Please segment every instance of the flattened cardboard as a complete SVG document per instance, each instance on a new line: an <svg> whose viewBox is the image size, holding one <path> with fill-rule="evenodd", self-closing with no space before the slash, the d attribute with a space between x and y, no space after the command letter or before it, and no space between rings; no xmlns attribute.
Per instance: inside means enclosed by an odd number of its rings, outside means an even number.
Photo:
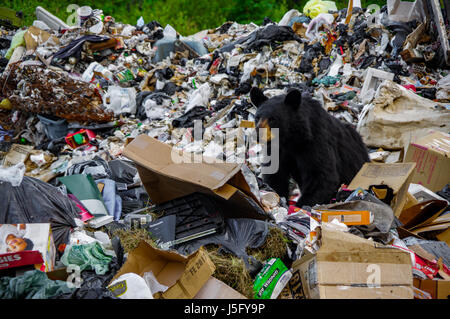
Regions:
<svg viewBox="0 0 450 319"><path fill-rule="evenodd" d="M148 271L152 271L159 283L169 287L164 293L158 293L154 294L154 298L171 299L192 299L206 283L214 272L215 267L203 246L194 253L187 257L181 255L171 251L165 251L152 247L144 241L141 241L137 248L129 253L127 260L111 281L113 281L122 275L128 273L135 273L142 276Z"/></svg>
<svg viewBox="0 0 450 319"><path fill-rule="evenodd" d="M232 288L221 281L211 276L206 283L195 296L194 299L247 299L247 298Z"/></svg>
<svg viewBox="0 0 450 319"><path fill-rule="evenodd" d="M393 163L389 164L381 163L365 163L358 173L353 179L348 187L350 189L356 189L360 187L367 190L372 185L386 185L392 188L394 193L394 198L392 201L391 206L396 217L400 215L407 200L407 193L413 174L415 163Z"/></svg>
<svg viewBox="0 0 450 319"><path fill-rule="evenodd" d="M393 247L382 245L351 234L338 231L322 226L322 245L315 255L309 253L293 263L292 268L300 270L303 290L307 298L316 299L355 298L413 298L412 279L412 268L410 254ZM373 265L376 265L379 272L378 288L368 286L375 283L370 279L373 272Z"/></svg>
<svg viewBox="0 0 450 319"><path fill-rule="evenodd" d="M226 207L227 217L241 217L263 219L267 218L262 205L251 191L241 172L241 165L233 163L175 163L171 157L172 148L168 145L146 135L139 135L124 150L124 155L135 162L142 182L152 202L158 204L196 192L212 195L221 201ZM180 156L185 157L190 155L183 152Z"/></svg>
<svg viewBox="0 0 450 319"><path fill-rule="evenodd" d="M422 185L434 192L440 191L450 180L450 135L442 132L432 131L431 133L413 143L410 144L406 153L404 161L407 162L416 162L417 164L411 182Z"/></svg>

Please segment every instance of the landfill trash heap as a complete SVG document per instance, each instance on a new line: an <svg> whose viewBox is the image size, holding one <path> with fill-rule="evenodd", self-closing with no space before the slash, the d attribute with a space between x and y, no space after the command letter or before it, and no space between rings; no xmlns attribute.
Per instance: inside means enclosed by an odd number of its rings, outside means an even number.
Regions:
<svg viewBox="0 0 450 319"><path fill-rule="evenodd" d="M135 25L122 23L100 10L85 6L77 9L77 25L71 27L42 7L36 7L36 21L24 28L15 23L22 15L0 7L15 19L0 19L0 201L5 204L0 206L0 298L75 299L332 299L341 298L446 299L450 296L450 85L449 4L435 0L410 2L390 0L376 12L361 7L360 1L350 0L348 8L339 11L333 1L309 0L302 11L289 10L278 23L265 18L262 25L232 22L188 36L180 35L173 27L140 17ZM369 158L347 183L332 187L333 199L307 206L297 204L306 189L301 189L292 175L284 179L288 195L277 193L264 177L267 138L253 140L258 106L250 92L257 92L264 101L293 91L317 102L317 108L355 130L361 137ZM328 159L305 153L324 168ZM375 265L380 278L370 277L367 269ZM312 143L329 143L312 135ZM75 266L79 275L75 281L71 275ZM297 145L295 134L287 144ZM318 125L312 117L308 126ZM282 143L280 149L293 149Z"/></svg>

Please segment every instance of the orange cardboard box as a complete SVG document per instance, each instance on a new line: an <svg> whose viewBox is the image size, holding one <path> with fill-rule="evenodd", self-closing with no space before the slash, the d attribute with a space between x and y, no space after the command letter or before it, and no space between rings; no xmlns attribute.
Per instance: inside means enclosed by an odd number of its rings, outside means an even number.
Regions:
<svg viewBox="0 0 450 319"><path fill-rule="evenodd" d="M370 225L373 221L373 214L369 211L351 211L329 210L318 210L321 214L321 218L322 222L331 222L334 218L341 222L347 225Z"/></svg>

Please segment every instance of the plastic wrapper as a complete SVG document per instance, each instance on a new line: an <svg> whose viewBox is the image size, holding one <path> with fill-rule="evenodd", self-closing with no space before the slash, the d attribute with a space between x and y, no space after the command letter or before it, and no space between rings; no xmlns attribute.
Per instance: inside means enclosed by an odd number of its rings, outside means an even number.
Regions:
<svg viewBox="0 0 450 319"><path fill-rule="evenodd" d="M209 236L203 239L194 240L186 244L177 245L176 250L181 253L187 255L195 251L202 246L209 244L221 245L220 251L231 253L235 255L243 260L247 268L252 273L259 270L262 265L253 257L248 255L245 248L258 248L264 243L269 232L268 222L244 218L240 218L238 219L227 219L225 231L221 234Z"/></svg>
<svg viewBox="0 0 450 319"><path fill-rule="evenodd" d="M94 270L96 274L101 275L105 274L109 269L109 264L112 260L112 256L106 255L102 247L98 242L88 244L67 246L65 252L61 258L61 262L66 266L72 265L76 265L80 266L80 270L82 271L86 269L89 270Z"/></svg>
<svg viewBox="0 0 450 319"><path fill-rule="evenodd" d="M303 9L303 13L308 16L312 18L316 18L319 14L324 13L328 13L328 11L337 11L337 9L336 5L334 1L310 0L304 5Z"/></svg>

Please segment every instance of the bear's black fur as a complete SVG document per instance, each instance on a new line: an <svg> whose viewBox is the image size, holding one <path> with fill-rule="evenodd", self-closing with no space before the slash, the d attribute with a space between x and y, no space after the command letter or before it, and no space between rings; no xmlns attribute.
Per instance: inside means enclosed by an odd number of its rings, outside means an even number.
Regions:
<svg viewBox="0 0 450 319"><path fill-rule="evenodd" d="M268 99L260 89L253 87L250 93L251 101L257 108L255 119L257 127L279 128L279 168L276 173L263 175L263 180L281 196L288 197L289 193L289 178L292 177L297 183L301 191L301 196L297 203L298 207L329 203L342 184L348 184L358 172L364 163L369 161L368 152L360 136L352 126L342 122L327 113L316 100L296 89L289 89L287 94L273 97Z"/></svg>

